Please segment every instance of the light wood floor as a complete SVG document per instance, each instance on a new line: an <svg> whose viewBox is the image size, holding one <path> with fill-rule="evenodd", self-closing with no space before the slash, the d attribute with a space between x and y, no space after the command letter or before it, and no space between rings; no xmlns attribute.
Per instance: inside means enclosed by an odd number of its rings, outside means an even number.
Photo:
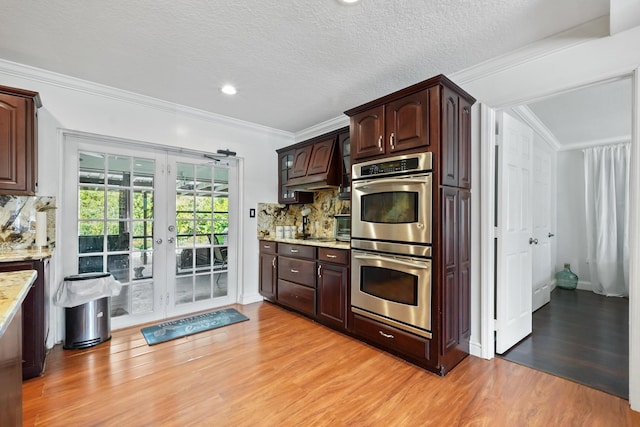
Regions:
<svg viewBox="0 0 640 427"><path fill-rule="evenodd" d="M153 346L147 346L138 328L115 331L112 340L87 350L63 350L59 344L48 354L46 375L25 382L23 386L24 425L59 426L293 426L468 426L640 426L640 413L631 411L626 400L498 358L489 361L469 356L445 377L441 378L380 351L268 303L257 303L245 306L234 306L252 320Z"/></svg>

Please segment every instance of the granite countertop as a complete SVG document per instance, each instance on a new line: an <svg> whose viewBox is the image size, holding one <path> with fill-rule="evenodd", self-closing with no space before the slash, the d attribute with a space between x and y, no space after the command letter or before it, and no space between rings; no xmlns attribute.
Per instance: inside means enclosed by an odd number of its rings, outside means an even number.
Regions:
<svg viewBox="0 0 640 427"><path fill-rule="evenodd" d="M269 237L259 237L260 240L272 241L282 243L287 243L329 248L349 250L350 248L350 243L328 238L314 239L292 239Z"/></svg>
<svg viewBox="0 0 640 427"><path fill-rule="evenodd" d="M36 270L21 270L23 271L7 272L0 273L0 338L4 332L19 309L37 275Z"/></svg>
<svg viewBox="0 0 640 427"><path fill-rule="evenodd" d="M23 249L1 250L0 253L0 262L26 261L29 260L39 260L49 258L53 255L54 249L52 248L44 248L40 249Z"/></svg>

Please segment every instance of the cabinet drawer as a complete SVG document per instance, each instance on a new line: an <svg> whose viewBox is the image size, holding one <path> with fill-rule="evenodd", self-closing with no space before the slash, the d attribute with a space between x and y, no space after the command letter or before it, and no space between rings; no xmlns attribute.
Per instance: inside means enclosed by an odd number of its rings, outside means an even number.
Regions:
<svg viewBox="0 0 640 427"><path fill-rule="evenodd" d="M371 341L393 350L422 359L429 359L429 340L410 334L393 327L386 325L380 323L362 316L355 314L353 316L353 328L356 334Z"/></svg>
<svg viewBox="0 0 640 427"><path fill-rule="evenodd" d="M276 254L277 252L278 243L277 242L267 241L262 240L259 242L260 246L260 252L263 253Z"/></svg>
<svg viewBox="0 0 640 427"><path fill-rule="evenodd" d="M323 261L341 264L348 265L349 263L349 251L340 249L325 248L321 247L318 250L318 260Z"/></svg>
<svg viewBox="0 0 640 427"><path fill-rule="evenodd" d="M278 294L277 299L280 303L303 312L310 315L315 316L315 289L309 287L296 284L285 280L279 279L278 282Z"/></svg>
<svg viewBox="0 0 640 427"><path fill-rule="evenodd" d="M315 261L304 260L282 256L278 256L278 278L286 280L314 288L316 282L315 278L316 276Z"/></svg>
<svg viewBox="0 0 640 427"><path fill-rule="evenodd" d="M287 256L291 257L302 258L315 259L315 247L311 246L291 244L283 243L278 244L278 254Z"/></svg>

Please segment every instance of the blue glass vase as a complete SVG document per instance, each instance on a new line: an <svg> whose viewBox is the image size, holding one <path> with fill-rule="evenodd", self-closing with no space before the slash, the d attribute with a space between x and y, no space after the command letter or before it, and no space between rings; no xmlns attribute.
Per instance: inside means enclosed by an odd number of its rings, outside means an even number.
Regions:
<svg viewBox="0 0 640 427"><path fill-rule="evenodd" d="M564 269L560 271L555 274L556 286L563 289L567 289L572 290L576 289L578 280L578 276L570 270L570 264L564 264Z"/></svg>

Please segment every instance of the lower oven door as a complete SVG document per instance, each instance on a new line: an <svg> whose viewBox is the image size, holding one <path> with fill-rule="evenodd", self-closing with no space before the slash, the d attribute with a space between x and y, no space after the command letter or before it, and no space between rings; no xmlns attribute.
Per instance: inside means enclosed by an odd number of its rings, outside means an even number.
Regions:
<svg viewBox="0 0 640 427"><path fill-rule="evenodd" d="M352 311L356 313L427 338L432 338L431 329L431 260L366 252L352 249L352 271L351 294Z"/></svg>

